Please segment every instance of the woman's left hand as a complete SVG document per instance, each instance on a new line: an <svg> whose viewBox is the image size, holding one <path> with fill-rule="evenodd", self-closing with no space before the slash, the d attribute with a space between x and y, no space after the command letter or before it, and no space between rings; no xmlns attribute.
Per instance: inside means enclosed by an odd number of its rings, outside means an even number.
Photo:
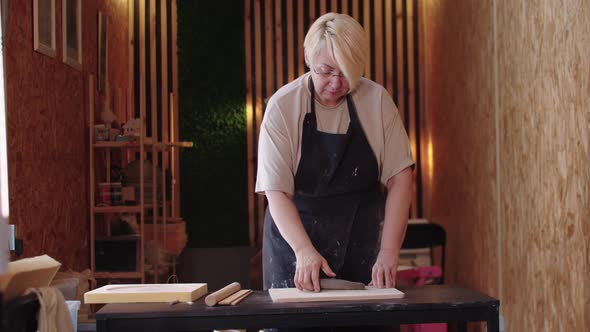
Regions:
<svg viewBox="0 0 590 332"><path fill-rule="evenodd" d="M399 256L399 252L391 249L381 249L372 270L372 280L370 284L368 284L380 288L391 288L395 287L396 281L396 274L398 263Z"/></svg>

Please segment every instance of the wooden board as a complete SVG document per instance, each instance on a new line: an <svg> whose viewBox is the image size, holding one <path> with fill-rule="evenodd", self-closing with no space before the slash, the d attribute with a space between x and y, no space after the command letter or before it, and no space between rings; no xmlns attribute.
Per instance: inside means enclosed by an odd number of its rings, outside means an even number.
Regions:
<svg viewBox="0 0 590 332"><path fill-rule="evenodd" d="M364 290L323 290L317 293L313 292L304 292L294 288L277 288L269 289L269 293L273 301L278 303L293 302L310 302L333 301L352 301L367 300L390 299L404 298L404 293L394 288L383 289L368 287Z"/></svg>
<svg viewBox="0 0 590 332"><path fill-rule="evenodd" d="M85 303L129 303L152 302L194 301L207 293L207 283L195 283L193 284L147 284L107 285L84 294L84 299Z"/></svg>
<svg viewBox="0 0 590 332"><path fill-rule="evenodd" d="M8 263L8 272L0 276L0 293L4 292L4 301L8 301L23 294L28 288L48 286L62 264L46 254L40 256L26 258Z"/></svg>

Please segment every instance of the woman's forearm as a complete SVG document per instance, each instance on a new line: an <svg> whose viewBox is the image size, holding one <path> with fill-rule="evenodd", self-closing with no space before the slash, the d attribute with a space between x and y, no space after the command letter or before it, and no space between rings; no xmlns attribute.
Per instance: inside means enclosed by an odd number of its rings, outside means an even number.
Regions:
<svg viewBox="0 0 590 332"><path fill-rule="evenodd" d="M391 251L395 256L399 256L400 249L404 238L408 220L408 213L411 201L412 170L408 167L391 178L387 182L388 191L385 208L385 216L381 242L381 250Z"/></svg>
<svg viewBox="0 0 590 332"><path fill-rule="evenodd" d="M266 195L269 202L269 209L275 223L279 231L295 253L302 250L309 249L312 245L311 241L304 228L298 212L292 199L286 193L279 191L266 191Z"/></svg>

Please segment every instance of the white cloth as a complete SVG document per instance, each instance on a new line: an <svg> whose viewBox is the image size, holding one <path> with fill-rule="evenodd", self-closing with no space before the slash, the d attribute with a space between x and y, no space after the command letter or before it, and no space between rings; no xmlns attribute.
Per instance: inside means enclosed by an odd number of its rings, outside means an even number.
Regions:
<svg viewBox="0 0 590 332"><path fill-rule="evenodd" d="M28 289L26 293L35 293L39 299L40 306L37 318L38 322L38 332L74 332L73 322L67 305L62 293L58 289L51 287L42 287Z"/></svg>

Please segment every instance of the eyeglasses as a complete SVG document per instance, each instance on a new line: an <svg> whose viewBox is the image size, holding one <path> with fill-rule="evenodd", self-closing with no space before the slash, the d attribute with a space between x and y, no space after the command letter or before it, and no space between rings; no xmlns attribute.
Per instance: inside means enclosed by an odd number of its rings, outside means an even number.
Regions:
<svg viewBox="0 0 590 332"><path fill-rule="evenodd" d="M319 68L313 68L313 71L323 79L327 80L334 76L335 77L339 79L341 79L345 78L344 74L342 72L338 73L336 73L333 69Z"/></svg>

